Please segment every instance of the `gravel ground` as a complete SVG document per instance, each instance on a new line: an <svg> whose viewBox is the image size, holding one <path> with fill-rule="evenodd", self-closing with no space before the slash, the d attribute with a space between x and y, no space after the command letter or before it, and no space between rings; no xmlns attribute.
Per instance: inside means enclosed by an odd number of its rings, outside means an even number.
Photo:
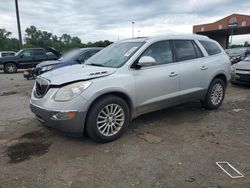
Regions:
<svg viewBox="0 0 250 188"><path fill-rule="evenodd" d="M123 137L114 142L106 144L97 144L86 137L80 138L74 138L66 136L61 133L46 128L35 119L29 108L29 101L31 89L34 81L22 79L22 73L12 74L4 74L0 72L0 79L0 187L42 187L106 187L110 188L115 187L167 187L171 188L188 187L208 187L212 188L229 187L237 187L250 188L250 87L229 85L223 106L219 109L214 111L206 110L196 101L183 105L144 115L134 120ZM216 166L216 161L227 161L244 174L244 178L232 179Z"/></svg>

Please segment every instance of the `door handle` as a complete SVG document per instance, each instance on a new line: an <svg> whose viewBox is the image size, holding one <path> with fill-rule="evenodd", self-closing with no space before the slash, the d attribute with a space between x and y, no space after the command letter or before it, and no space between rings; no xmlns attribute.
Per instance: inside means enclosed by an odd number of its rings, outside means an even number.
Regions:
<svg viewBox="0 0 250 188"><path fill-rule="evenodd" d="M169 77L174 77L178 75L177 73L173 72L172 71L169 75Z"/></svg>
<svg viewBox="0 0 250 188"><path fill-rule="evenodd" d="M202 65L201 70L207 70L209 68L205 66L203 66Z"/></svg>

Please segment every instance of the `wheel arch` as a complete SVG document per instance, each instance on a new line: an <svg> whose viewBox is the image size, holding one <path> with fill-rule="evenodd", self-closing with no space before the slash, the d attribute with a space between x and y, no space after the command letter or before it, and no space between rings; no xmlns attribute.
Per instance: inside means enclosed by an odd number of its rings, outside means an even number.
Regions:
<svg viewBox="0 0 250 188"><path fill-rule="evenodd" d="M91 108L98 100L106 96L110 96L110 95L119 97L123 99L127 104L129 108L130 112L130 116L132 120L132 118L134 113L134 105L132 101L131 97L130 97L125 93L121 91L111 91L113 92L109 92L103 93L95 98L90 104L88 107L87 111L86 118L84 125L84 131L85 133L87 119Z"/></svg>
<svg viewBox="0 0 250 188"><path fill-rule="evenodd" d="M215 75L213 79L211 80L210 85L213 81L214 80L218 78L222 80L224 83L226 87L227 85L228 84L226 75L222 73L218 73L220 74Z"/></svg>

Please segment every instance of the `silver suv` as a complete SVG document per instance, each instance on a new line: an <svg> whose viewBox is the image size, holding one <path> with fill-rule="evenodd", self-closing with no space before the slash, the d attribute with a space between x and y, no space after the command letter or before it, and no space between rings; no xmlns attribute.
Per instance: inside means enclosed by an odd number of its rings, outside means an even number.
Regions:
<svg viewBox="0 0 250 188"><path fill-rule="evenodd" d="M197 35L179 35L177 36L171 36L133 39L120 41L113 44L102 50L92 57L83 65L75 65L51 71L41 75L37 79L33 89L30 104L31 109L38 119L46 125L69 133L82 135L85 131L88 136L97 141L104 142L112 141L120 137L127 127L132 119L139 115L153 111L180 104L195 99L200 100L204 106L210 109L216 109L222 104L224 97L227 84L230 79L230 62L228 57L224 51L218 43L206 37Z"/></svg>

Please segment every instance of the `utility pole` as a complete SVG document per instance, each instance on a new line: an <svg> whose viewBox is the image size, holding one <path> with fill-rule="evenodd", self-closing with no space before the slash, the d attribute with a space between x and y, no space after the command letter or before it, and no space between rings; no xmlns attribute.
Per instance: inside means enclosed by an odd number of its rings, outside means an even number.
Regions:
<svg viewBox="0 0 250 188"><path fill-rule="evenodd" d="M132 23L132 38L134 38L134 26L135 22L134 21L130 23Z"/></svg>
<svg viewBox="0 0 250 188"><path fill-rule="evenodd" d="M18 30L19 40L19 47L21 50L22 46L22 40L21 27L20 22L19 11L18 4L18 0L15 0L16 13L17 21Z"/></svg>

